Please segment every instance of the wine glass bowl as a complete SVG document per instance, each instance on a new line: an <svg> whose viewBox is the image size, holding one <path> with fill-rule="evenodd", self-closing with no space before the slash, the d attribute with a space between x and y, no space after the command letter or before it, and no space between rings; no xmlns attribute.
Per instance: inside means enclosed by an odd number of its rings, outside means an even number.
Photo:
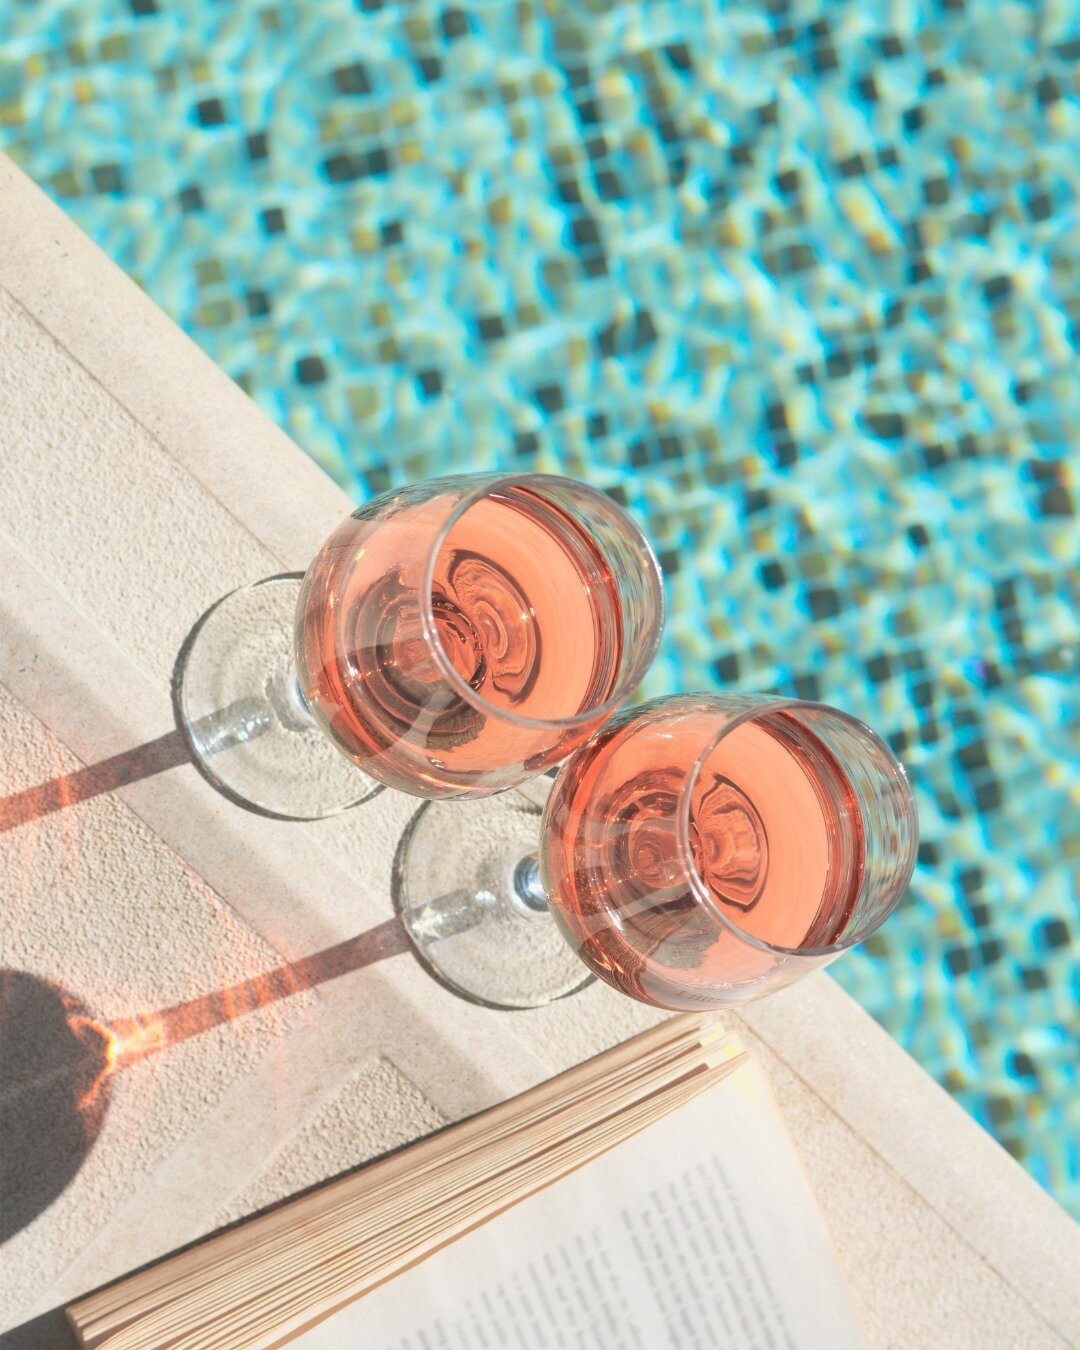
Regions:
<svg viewBox="0 0 1080 1350"><path fill-rule="evenodd" d="M917 845L917 820L906 776L886 745L862 723L836 709L798 701L722 694L663 698L616 716L563 768L548 800L541 831L540 867L553 916L576 953L604 981L641 1001L672 1009L715 1008L748 1001L792 982L869 936L896 906L912 873Z"/></svg>
<svg viewBox="0 0 1080 1350"><path fill-rule="evenodd" d="M358 510L330 536L306 573L297 610L295 666L305 701L324 732L366 775L384 784L427 798L485 796L520 784L557 763L585 741L635 689L656 651L663 620L662 580L652 549L631 518L603 493L563 477L533 474L513 477L482 475L435 480L383 496Z"/></svg>

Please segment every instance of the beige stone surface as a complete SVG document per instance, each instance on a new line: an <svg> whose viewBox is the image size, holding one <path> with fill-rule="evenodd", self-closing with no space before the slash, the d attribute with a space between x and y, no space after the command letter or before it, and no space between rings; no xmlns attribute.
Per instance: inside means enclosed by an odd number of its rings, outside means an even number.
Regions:
<svg viewBox="0 0 1080 1350"><path fill-rule="evenodd" d="M935 1083L824 973L745 1009L737 1019L745 1029L766 1042L806 1091L841 1119L872 1150L878 1166L894 1174L919 1201L927 1232L921 1250L924 1264L936 1259L934 1216L961 1237L974 1256L1071 1343L1080 1343L1080 1227ZM1000 1334L1001 1323L985 1317L979 1320L973 1307L972 1315L988 1336ZM871 1218L874 1204L864 1199L858 1222ZM832 1165L839 1175L844 1169L844 1152L834 1152Z"/></svg>
<svg viewBox="0 0 1080 1350"><path fill-rule="evenodd" d="M1063 1340L1028 1297L978 1257L952 1224L921 1202L916 1192L881 1161L869 1144L801 1081L767 1045L751 1034L747 1043L761 1056L789 1128L797 1140L803 1165L842 1261L858 1317L872 1346L893 1350L937 1346L958 1350L989 1350L997 1346L1038 1347L1061 1345Z"/></svg>
<svg viewBox="0 0 1080 1350"><path fill-rule="evenodd" d="M0 950L4 967L58 986L100 1019L150 1015L159 1009L273 967L279 958L151 831L117 800L103 795L74 813L59 813L0 834ZM28 1292L55 1278L95 1235L103 1215L139 1188L140 1177L162 1161L238 1077L258 1069L302 1011L308 994L258 1011L234 1026L219 1026L165 1054L149 1057L101 1086L109 1106L75 1179L42 1215L5 1242L0 1267L0 1311L10 1320L24 1310ZM73 769L78 764L21 705L0 688L0 795ZM63 1144L46 1136L62 1124L46 1109L36 1121L46 1133L27 1156L43 1167L55 1165ZM34 1068L43 1075L60 1071L44 1045ZM32 1038L39 1028L27 1023L18 1028ZM23 1182L47 1185L48 1178L26 1177ZM18 1052L5 1044L7 1061ZM5 1038L15 1030L5 1018Z"/></svg>
<svg viewBox="0 0 1080 1350"><path fill-rule="evenodd" d="M269 1162L267 1169L214 1218L213 1227L220 1227L341 1172L415 1139L419 1131L432 1132L448 1122L390 1062L378 1058L340 1086L330 1099L318 1107Z"/></svg>
<svg viewBox="0 0 1080 1350"><path fill-rule="evenodd" d="M349 504L335 487L9 163L0 158L0 746L6 795L161 737L173 727L169 685L175 653L191 625L221 593L272 572L300 568ZM104 1127L70 1188L7 1246L19 1269L5 1286L0 1329L36 1315L289 1189L481 1107L631 1033L655 1015L598 986L548 1009L499 1015L454 998L405 953L219 1027L117 1076ZM390 792L336 819L298 826L247 814L222 798L187 764L0 834L7 900L0 962L70 987L101 1017L116 1017L195 995L323 949L387 920L392 853L415 804ZM738 1019L757 1036L873 1344L883 1346L1080 1344L1077 1227L825 977L816 977Z"/></svg>

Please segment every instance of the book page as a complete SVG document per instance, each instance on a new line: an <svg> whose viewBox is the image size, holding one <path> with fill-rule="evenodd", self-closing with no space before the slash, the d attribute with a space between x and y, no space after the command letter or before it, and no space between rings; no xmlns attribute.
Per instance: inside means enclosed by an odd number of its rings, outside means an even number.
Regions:
<svg viewBox="0 0 1080 1350"><path fill-rule="evenodd" d="M699 1350L846 1349L864 1346L825 1228L761 1069L752 1060L700 1097L590 1164L540 1192L309 1330L292 1343L310 1350Z"/></svg>

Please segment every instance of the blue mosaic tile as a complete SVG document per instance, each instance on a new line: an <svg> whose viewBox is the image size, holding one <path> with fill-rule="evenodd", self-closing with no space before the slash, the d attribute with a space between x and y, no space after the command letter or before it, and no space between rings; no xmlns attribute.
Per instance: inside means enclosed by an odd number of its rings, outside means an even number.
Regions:
<svg viewBox="0 0 1080 1350"><path fill-rule="evenodd" d="M0 143L356 499L437 471L492 467L560 470L598 483L645 518L665 564L672 620L647 693L715 686L776 690L837 703L881 729L909 766L922 815L923 851L908 901L878 936L835 967L836 977L1065 1205L1079 1215L1076 1009L1080 1000L1080 566L1077 349L1080 344L1080 18L1075 7L959 0L902 5L788 0L718 6L696 3L411 3L20 0L10 5L0 69Z"/></svg>

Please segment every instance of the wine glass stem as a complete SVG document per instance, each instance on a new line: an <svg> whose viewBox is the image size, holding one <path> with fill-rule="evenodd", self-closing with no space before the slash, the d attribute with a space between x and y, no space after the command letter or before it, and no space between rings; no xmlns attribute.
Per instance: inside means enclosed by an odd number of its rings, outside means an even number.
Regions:
<svg viewBox="0 0 1080 1350"><path fill-rule="evenodd" d="M315 720L300 685L295 662L291 662L279 686L273 691L271 696L275 711L282 723L297 730L305 730L315 726Z"/></svg>
<svg viewBox="0 0 1080 1350"><path fill-rule="evenodd" d="M224 708L200 718L192 727L192 733L197 738L202 754L209 756L251 741L269 730L275 720L292 730L307 731L316 725L298 681L295 664L291 664L281 681L272 683L265 700L255 697L239 699Z"/></svg>
<svg viewBox="0 0 1080 1350"><path fill-rule="evenodd" d="M549 916L547 896L540 877L536 853L529 853L518 859L498 876L492 877L492 887L463 888L451 891L434 898L413 914L410 925L416 937L424 941L444 939L467 931L488 919L495 910L508 907L515 915L532 920L543 919Z"/></svg>
<svg viewBox="0 0 1080 1350"><path fill-rule="evenodd" d="M221 710L203 716L191 725L191 736L197 741L201 755L210 756L252 740L269 729L272 722L271 714L265 703L257 698L245 698L236 701Z"/></svg>
<svg viewBox="0 0 1080 1350"><path fill-rule="evenodd" d="M508 891L508 898L515 909L531 918L543 917L549 913L548 897L541 878L538 859L536 853L529 853L520 858L512 869Z"/></svg>
<svg viewBox="0 0 1080 1350"><path fill-rule="evenodd" d="M410 925L415 937L421 941L439 940L457 935L477 926L497 907L498 901L493 892L486 890L457 889L436 897L424 905L411 916Z"/></svg>

